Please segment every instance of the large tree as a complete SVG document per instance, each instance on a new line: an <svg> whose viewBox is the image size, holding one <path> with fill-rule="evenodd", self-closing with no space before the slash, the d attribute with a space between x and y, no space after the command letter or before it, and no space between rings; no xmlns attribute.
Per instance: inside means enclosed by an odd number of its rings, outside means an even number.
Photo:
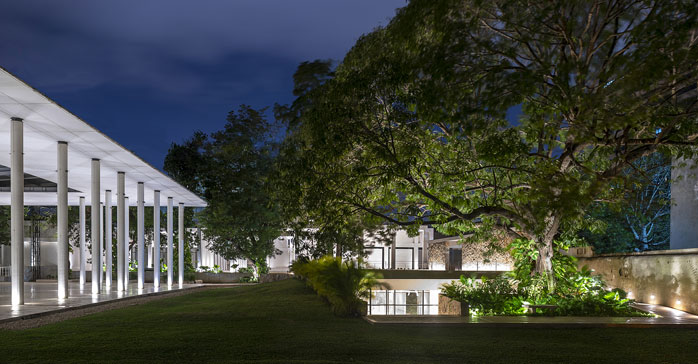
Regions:
<svg viewBox="0 0 698 364"><path fill-rule="evenodd" d="M333 78L333 62L327 59L301 63L293 75L294 85L293 93L296 98L291 105L275 105L275 117L286 126L287 134L275 164L276 172L273 179L275 198L279 204L286 231L294 236L295 248L299 254L316 258L332 254L361 256L364 250L365 234L382 241L390 241L385 234L387 230L381 228L382 221L376 219L370 220L356 213L356 208L335 200L328 190L326 183L333 184L334 180L322 178L314 168L307 167L322 156L316 153L312 144L306 143L311 137L307 135L308 131L302 120L312 111L315 104L323 99L323 85Z"/></svg>
<svg viewBox="0 0 698 364"><path fill-rule="evenodd" d="M413 229L428 222L444 232L466 234L477 240L493 238L500 232L536 242L536 272L545 273L552 271L553 241L562 233L580 225L586 207L595 201L619 198L624 194L613 187L625 185L623 172L636 159L658 152L689 156L698 139L696 83L698 53L695 4L691 1L524 1L412 0L388 26L362 37L335 71L331 79L312 90L313 102L299 115L299 125L290 137L300 139L305 180L295 181L314 194L302 196ZM516 120L505 115L518 107L522 111Z"/></svg>
<svg viewBox="0 0 698 364"><path fill-rule="evenodd" d="M243 104L237 112L230 112L223 129L209 135L199 132L181 145L173 144L167 157L165 168L172 176L189 188L201 194L209 204L199 216L202 227L211 249L227 259L247 258L258 267L266 268L266 258L275 253L274 240L281 235L281 224L277 206L272 198L268 181L272 172L275 149L274 139L276 131L274 125L266 120L263 109L257 110Z"/></svg>

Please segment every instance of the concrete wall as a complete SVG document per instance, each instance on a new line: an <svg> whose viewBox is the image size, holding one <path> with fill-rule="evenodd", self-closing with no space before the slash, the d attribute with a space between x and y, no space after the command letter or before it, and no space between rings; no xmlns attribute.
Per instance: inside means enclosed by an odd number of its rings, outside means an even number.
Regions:
<svg viewBox="0 0 698 364"><path fill-rule="evenodd" d="M293 278L293 275L289 273L284 273L278 272L280 273L272 273L264 274L260 275L259 280L260 283L268 283Z"/></svg>
<svg viewBox="0 0 698 364"><path fill-rule="evenodd" d="M406 230L397 230L392 237L390 244L386 244L375 237L368 234L364 234L365 245L368 255L364 261L370 268L377 269L388 269L392 267L391 260L393 256L392 250L394 246L398 248L395 252L395 269L419 269L419 262L425 258L423 251L425 244L425 240L429 241L433 239L434 229L427 226L420 226L419 233L415 236L409 236Z"/></svg>
<svg viewBox="0 0 698 364"><path fill-rule="evenodd" d="M196 280L201 280L205 283L238 283L242 277L251 277L254 275L251 273L215 273L199 272L194 273Z"/></svg>
<svg viewBox="0 0 698 364"><path fill-rule="evenodd" d="M695 167L695 163L691 162L686 163L682 160L674 160L672 163L671 189L672 203L670 215L670 248L675 249L698 248L698 168L690 168Z"/></svg>
<svg viewBox="0 0 698 364"><path fill-rule="evenodd" d="M608 254L585 258L579 258L578 263L580 267L587 265L597 273L602 275L609 286L613 288L620 288L630 293L629 297L641 302L663 305L698 314L698 249L682 249L623 254Z"/></svg>
<svg viewBox="0 0 698 364"><path fill-rule="evenodd" d="M293 247L293 239L289 236L282 236L274 240L275 249L281 254L276 254L268 259L268 264L271 272L277 272L281 273L288 272L290 264L295 260L295 253Z"/></svg>

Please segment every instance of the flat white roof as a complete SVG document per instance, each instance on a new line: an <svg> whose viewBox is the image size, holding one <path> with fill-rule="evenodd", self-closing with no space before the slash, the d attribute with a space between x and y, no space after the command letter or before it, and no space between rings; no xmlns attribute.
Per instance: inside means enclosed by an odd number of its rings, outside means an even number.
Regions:
<svg viewBox="0 0 698 364"><path fill-rule="evenodd" d="M64 141L68 143L68 187L79 192L69 192L69 205L79 205L79 196L85 196L87 206L91 203L91 162L93 158L100 159L102 200L104 202L104 190L112 190L112 204L116 205L117 172L121 171L125 172L125 192L131 206L136 204L137 182L144 182L146 205L153 205L153 190L161 190L160 201L162 207L166 205L168 197L173 197L175 205L180 202L190 207L206 207L206 202L136 155L4 69L0 66L0 165L10 167L10 131L11 117L24 118L24 172L55 183L57 179L57 141ZM55 206L57 202L56 192L24 192L25 205ZM10 205L10 192L0 192L0 204Z"/></svg>

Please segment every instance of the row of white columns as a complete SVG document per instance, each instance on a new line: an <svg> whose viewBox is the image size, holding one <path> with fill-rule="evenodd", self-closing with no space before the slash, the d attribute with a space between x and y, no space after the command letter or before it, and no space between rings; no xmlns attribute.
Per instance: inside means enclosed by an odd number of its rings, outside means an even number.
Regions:
<svg viewBox="0 0 698 364"><path fill-rule="evenodd" d="M12 117L11 123L11 301L14 306L24 304L24 207L23 119ZM106 253L106 270L105 287L110 288L112 284L112 208L111 189L104 192L104 204L105 210L102 215L100 176L100 159L92 159L91 168L91 219L92 263L91 290L94 295L100 293L102 286L102 252ZM58 299L65 299L69 297L68 283L69 253L68 230L68 142L59 141L57 147L57 273ZM129 237L128 198L125 194L125 172L117 172L117 269L117 291L124 291L128 290L129 262L127 258ZM140 291L144 288L145 275L144 224L144 182L138 182L137 197L137 235L138 263L137 286ZM154 190L153 219L154 225L154 287L160 287L160 190ZM169 289L173 286L173 197L167 197L167 283ZM86 282L85 199L83 195L79 199L80 249L80 285L84 286ZM178 249L179 255L178 286L183 287L184 204L179 202L179 234ZM101 230L103 220L107 222L104 226L104 235Z"/></svg>

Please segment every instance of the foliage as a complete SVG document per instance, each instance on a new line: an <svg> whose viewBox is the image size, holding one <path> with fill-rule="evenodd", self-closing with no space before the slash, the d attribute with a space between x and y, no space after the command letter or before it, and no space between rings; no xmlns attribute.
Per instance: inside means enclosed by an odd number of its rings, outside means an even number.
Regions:
<svg viewBox="0 0 698 364"><path fill-rule="evenodd" d="M299 278L303 280L331 305L334 313L340 316L355 316L360 315L372 288L380 285L377 279L381 277L372 272L360 268L360 262L353 260L342 261L341 259L330 256L326 256L317 260L298 259L292 264L291 271Z"/></svg>
<svg viewBox="0 0 698 364"><path fill-rule="evenodd" d="M281 223L275 202L270 196L268 179L272 171L272 164L275 147L272 138L275 131L274 126L264 117L264 109L258 110L242 104L238 111L229 113L223 129L208 135L198 132L181 145L172 144L165 162L165 170L180 182L196 191L206 199L208 206L200 216L200 223L204 228L203 232L210 244L209 248L227 259L247 258L263 269L267 258L275 253L273 240L281 234Z"/></svg>
<svg viewBox="0 0 698 364"><path fill-rule="evenodd" d="M474 278L468 278L461 276L460 280L442 285L442 294L452 299L469 303L474 315L522 315L527 313L522 304L541 305L553 305L557 306L553 314L563 316L647 316L629 306L634 301L627 298L627 294L619 289L607 290L601 276L595 275L585 266L580 271L568 272L558 277L558 283L552 292L548 289L547 278L540 275L534 275L523 281L516 279L513 273L509 276L504 274L492 279L481 277L479 282Z"/></svg>
<svg viewBox="0 0 698 364"><path fill-rule="evenodd" d="M576 229L583 222L585 210L593 201L622 198L628 164L656 152L691 157L698 139L695 60L698 56L695 36L697 9L691 1L604 2L559 0L542 2L507 1L415 0L399 11L389 25L362 37L336 68L302 91L295 102L281 165L289 200L284 202L314 213L322 212L342 221L388 222L415 231L420 225L431 224L444 233L468 235L474 240L487 241L497 232L537 242L528 247L538 251L534 271L553 275L554 242L564 232Z"/></svg>
<svg viewBox="0 0 698 364"><path fill-rule="evenodd" d="M286 124L287 136L281 146L275 165L276 172L272 180L274 186L275 198L279 203L280 210L289 232L294 238L296 252L317 258L330 254L353 256L360 256L363 251L365 233L372 234L382 232L381 220L368 219L364 216L356 214L356 208L339 203L327 203L332 198L327 192L326 180L315 174L317 171L309 167L308 153L312 154L312 145L307 144L306 131L302 128L303 118L320 97L321 87L334 76L332 62L328 60L318 60L311 62L303 62L294 74L294 87L293 94L297 97L291 105L276 105L274 111L276 119Z"/></svg>
<svg viewBox="0 0 698 364"><path fill-rule="evenodd" d="M213 267L203 266L199 266L196 270L197 272L216 273L221 273L222 271L219 265L214 265Z"/></svg>
<svg viewBox="0 0 698 364"><path fill-rule="evenodd" d="M505 275L500 275L492 279L487 279L484 275L480 279L480 283L473 278L468 278L461 276L460 281L442 285L442 294L450 298L463 302L467 302L470 306L472 312L477 315L513 315L526 313L522 305L522 299L518 295L510 280Z"/></svg>
<svg viewBox="0 0 698 364"><path fill-rule="evenodd" d="M256 269L253 267L243 267L238 269L239 274L240 273L250 273L253 275L251 276L245 277L241 277L239 281L241 282L239 283L251 283L258 282L258 277L255 273Z"/></svg>
<svg viewBox="0 0 698 364"><path fill-rule="evenodd" d="M255 269L252 267L243 267L238 269L238 272L243 273L255 273Z"/></svg>
<svg viewBox="0 0 698 364"><path fill-rule="evenodd" d="M4 206L0 206L0 244L5 245L10 245L11 241L11 232L10 228L11 214L10 206L6 206L2 205Z"/></svg>
<svg viewBox="0 0 698 364"><path fill-rule="evenodd" d="M240 283L254 283L258 282L258 278L253 276L249 276L251 277L241 277L239 280Z"/></svg>
<svg viewBox="0 0 698 364"><path fill-rule="evenodd" d="M183 278L185 282L194 282L196 279L195 273L192 271L187 271L183 273Z"/></svg>
<svg viewBox="0 0 698 364"><path fill-rule="evenodd" d="M582 228L578 233L579 236L593 246L594 252L598 254L629 252L634 250L634 239L633 234L629 230L622 212L618 207L602 202L596 202L590 205L585 215L589 224Z"/></svg>
<svg viewBox="0 0 698 364"><path fill-rule="evenodd" d="M521 239L522 238L513 240L509 247L514 263L514 277L526 287L537 287L539 283L545 283L549 292L555 289L551 283L565 278L577 270L576 262L576 258L571 256L562 254L561 251L567 251L571 245L576 245L580 243L577 239L567 240L556 240L553 242L554 246L554 252L551 260L553 264L553 272L536 273L535 268L539 253L536 247L537 242L533 240ZM542 280L542 282L538 282L534 280Z"/></svg>
<svg viewBox="0 0 698 364"><path fill-rule="evenodd" d="M669 241L671 190L670 186L671 170L670 158L658 153L641 158L631 164L624 172L628 179L626 188L621 189L624 193L622 199L612 203L606 202L597 202L592 204L586 215L590 225L578 233L593 245L597 253L607 253L654 250L668 249Z"/></svg>

